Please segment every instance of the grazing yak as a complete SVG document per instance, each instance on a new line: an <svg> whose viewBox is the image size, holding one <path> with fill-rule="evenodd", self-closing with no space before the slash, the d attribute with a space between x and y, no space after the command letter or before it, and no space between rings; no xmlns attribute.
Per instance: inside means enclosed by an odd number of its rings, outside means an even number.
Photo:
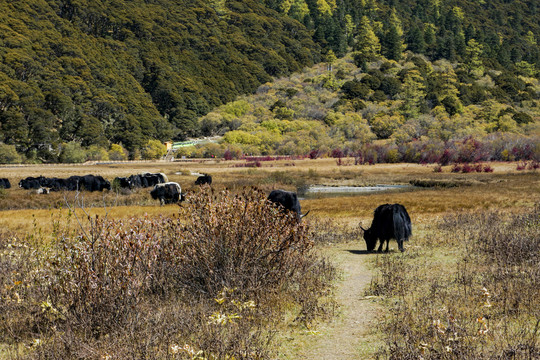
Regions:
<svg viewBox="0 0 540 360"><path fill-rule="evenodd" d="M131 181L130 181L129 177L115 177L113 181L113 187L115 190L120 189L131 189L132 187Z"/></svg>
<svg viewBox="0 0 540 360"><path fill-rule="evenodd" d="M156 184L150 193L151 197L156 200L160 201L161 205L166 204L176 203L180 201L185 201L185 193L181 193L181 188L179 184L175 182L167 182L165 183Z"/></svg>
<svg viewBox="0 0 540 360"><path fill-rule="evenodd" d="M25 189L25 190L32 189L37 189L43 186L47 186L45 184L46 178L42 176L38 176L40 177L28 177L19 181L19 187Z"/></svg>
<svg viewBox="0 0 540 360"><path fill-rule="evenodd" d="M202 185L206 184L211 185L212 183L212 178L210 175L206 174L203 175L198 177L195 182L195 185Z"/></svg>
<svg viewBox="0 0 540 360"><path fill-rule="evenodd" d="M72 176L66 179L58 178L47 178L42 176L36 177L28 177L19 181L19 187L26 189L33 189L48 188L53 191L59 191L63 190L74 191L78 190L97 191L110 190L110 182L106 180L101 176L89 175L82 176Z"/></svg>
<svg viewBox="0 0 540 360"><path fill-rule="evenodd" d="M295 213L298 220L299 220L308 214L309 212L302 214L299 200L296 193L283 190L273 190L269 195L267 199L271 202L277 205L281 206L282 209L286 211L291 211Z"/></svg>
<svg viewBox="0 0 540 360"><path fill-rule="evenodd" d="M6 178L0 178L0 188L8 189L11 188L11 185L8 179Z"/></svg>
<svg viewBox="0 0 540 360"><path fill-rule="evenodd" d="M152 187L158 184L168 182L168 179L166 175L162 173L143 173L141 174L131 175L128 177L117 177L113 180L113 184L117 183L119 187L128 189Z"/></svg>
<svg viewBox="0 0 540 360"><path fill-rule="evenodd" d="M381 253L384 242L386 241L386 253L389 249L389 239L396 239L400 251L404 252L403 241L407 241L412 234L412 227L410 218L404 206L400 204L384 204L377 207L374 212L374 217L370 228L367 230L361 227L364 232L364 237L368 251L373 251L377 243L377 240L380 240L380 244L377 251Z"/></svg>

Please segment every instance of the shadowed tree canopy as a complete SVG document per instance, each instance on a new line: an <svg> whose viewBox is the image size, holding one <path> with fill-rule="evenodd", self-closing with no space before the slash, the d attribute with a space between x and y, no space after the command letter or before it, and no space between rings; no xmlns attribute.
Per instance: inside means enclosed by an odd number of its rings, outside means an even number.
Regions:
<svg viewBox="0 0 540 360"><path fill-rule="evenodd" d="M84 145L122 143L130 151L144 147L149 139L183 138L197 133L197 118L219 105L232 100L239 94L251 92L274 76L282 76L319 61L319 50L302 24L284 15L279 14L257 1L223 1L119 0L101 1L79 0L22 0L0 2L0 141L16 145L18 152L39 151L41 157L54 156L61 143L75 141Z"/></svg>

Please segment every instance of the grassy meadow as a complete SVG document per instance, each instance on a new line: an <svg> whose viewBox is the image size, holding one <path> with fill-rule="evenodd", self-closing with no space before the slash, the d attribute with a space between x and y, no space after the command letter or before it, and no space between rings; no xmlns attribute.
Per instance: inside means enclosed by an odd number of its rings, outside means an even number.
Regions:
<svg viewBox="0 0 540 360"><path fill-rule="evenodd" d="M197 353L207 359L267 359L286 352L293 360L294 350L280 351L273 332L296 326L300 330L315 325L332 314L332 290L340 271L324 258L329 245L348 243L366 249L357 225L369 226L374 208L383 203L400 203L406 206L413 223L413 235L403 254L396 252L396 242L391 242L391 254L367 255L375 275L366 294L386 310L376 330L383 340L370 356L382 359L462 359L504 357L514 353L516 359L534 358L538 352L538 303L534 295L540 289L538 269L539 229L540 177L537 171L518 171L515 163L491 163L491 173L452 173L449 166L436 173L433 166L401 164L355 165L351 159L303 160L262 161L258 167L247 167L245 161L206 161L3 167L1 173L11 181L13 188L0 192L0 267L4 272L0 283L3 299L11 299L0 312L21 314L19 321L0 316L0 358L102 358L116 348L127 357L137 357L153 348L150 358L193 358ZM136 271L146 274L134 282L138 287L121 290L138 294L131 303L118 304L112 300L125 294L109 288L111 303L102 302L104 309L86 309L82 298L68 298L74 291L69 284L86 274L64 274L50 258L40 258L38 263L54 270L50 275L62 284L62 288L41 286L33 293L18 288L22 283L36 281L36 268L30 267L31 252L21 249L19 261L6 255L11 249L40 248L45 253L58 251L60 242L69 251L58 258L58 263L83 266L79 255L85 254L111 265L115 257L136 263L142 255L132 254L130 249L148 246L143 239L157 233L169 243L148 250L147 265L160 258L170 262L170 268L158 271L142 263ZM280 223L286 256L263 263L269 268L263 272L259 263L249 262L250 257L261 259L268 255L239 241L247 236L261 241L276 228L259 199L273 189L303 190L310 185L345 185L408 184L414 182L422 187L350 196L301 199L302 212L311 211L299 229L286 222ZM149 188L128 192L34 194L17 187L18 180L30 176L101 175L108 179L142 172L162 172L188 192L187 204L160 206L149 197ZM87 248L72 247L63 235L79 231L79 221L89 234ZM126 309L109 320L120 327L106 325L97 321L109 306ZM113 267L104 273L122 283L124 277L136 276L134 270ZM212 190L194 185L197 173L213 175ZM89 318L70 318L71 310L53 304L80 306ZM125 242L95 253L95 238L112 245L119 238ZM140 319L129 312L131 308L153 313ZM178 237L186 244L200 244L200 248L174 247ZM233 256L224 250L233 247L247 249ZM217 238L228 241L221 251L214 246ZM132 345L137 338L149 339L147 344ZM184 264L175 263L172 258L192 259ZM252 299L266 299L253 308ZM222 263L210 263L209 258L221 259ZM246 216L247 208L253 209L253 217ZM291 246L292 238L304 246ZM505 255L515 251L519 259ZM88 279L91 290L95 274ZM186 343L189 350L177 350ZM153 326L166 320L168 325ZM8 270L18 276L6 276ZM281 275L267 278L268 273ZM248 274L237 269L250 269Z"/></svg>
<svg viewBox="0 0 540 360"><path fill-rule="evenodd" d="M353 165L353 159L343 161L340 167L335 159L299 160L284 160L261 162L261 167L243 167L246 163L242 161L226 161L204 160L190 162L158 163L140 162L99 165L61 165L6 167L2 169L2 176L10 180L13 188L0 192L0 227L23 232L32 229L34 225L47 226L54 209L67 209L68 205L82 205L89 212L117 218L139 215L173 214L177 211L177 205L160 207L149 195L149 189L139 189L132 192L119 192L89 193L59 192L46 195L37 194L17 187L19 180L30 176L63 177L88 174L100 175L111 181L116 177L145 172L162 172L172 181L178 182L192 197L200 190L194 183L197 173L207 173L213 176L213 188L217 190L227 188L234 192L248 186L255 186L267 192L279 188L296 191L307 185L329 185L366 186L380 184L408 184L412 181L425 180L441 185L405 191L397 190L366 195L302 200L303 211L312 210L309 216L354 221L363 220L367 225L375 207L386 202L398 202L405 205L416 222L430 221L450 211L498 209L512 212L536 203L540 198L540 183L537 172L516 170L516 163L491 163L494 173L450 173L450 166L444 167L442 172L433 172L433 166L407 164Z"/></svg>

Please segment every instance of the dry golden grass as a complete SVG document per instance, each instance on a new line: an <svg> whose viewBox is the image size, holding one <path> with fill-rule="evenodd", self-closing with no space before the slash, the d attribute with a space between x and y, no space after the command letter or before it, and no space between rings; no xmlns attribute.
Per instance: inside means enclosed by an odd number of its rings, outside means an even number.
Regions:
<svg viewBox="0 0 540 360"><path fill-rule="evenodd" d="M13 209L0 211L0 227L23 233L33 228L33 217L40 226L49 226L52 209L67 207L65 203L75 203L75 193L52 193L48 195L38 195L17 187L19 180L28 176L45 176L68 177L72 175L99 174L110 180L117 176L124 176L144 172L164 172L171 181L176 181L192 196L196 196L198 189L194 184L196 173L210 173L213 177L213 186L217 191L226 187L236 192L245 186L257 186L266 191L277 188L296 190L297 186L314 184L325 185L348 185L407 184L412 180L424 179L461 182L471 185L448 188L424 188L351 196L302 200L303 211L311 210L310 219L325 218L338 218L353 222L360 220L369 225L373 210L382 203L401 203L405 205L415 223L428 221L448 211L486 209L518 209L540 201L540 178L536 172L516 171L516 163L491 163L494 173L472 173L468 174L450 173L450 167L444 167L442 173L435 173L432 166L412 164L388 164L353 166L337 166L335 159L300 160L285 160L261 162L261 167L255 168L236 167L246 161L223 161L157 162L123 163L103 165L37 165L1 168L2 177L8 177L14 187L0 194L0 209ZM92 212L102 215L107 213L112 217L127 217L147 214L151 216L176 212L177 206L160 207L149 197L149 189L140 189L130 195L120 195L112 192L83 194L85 207L92 208ZM350 159L343 163L353 163Z"/></svg>
<svg viewBox="0 0 540 360"><path fill-rule="evenodd" d="M404 164L365 166L337 166L334 159L305 160L265 162L258 168L234 167L244 162L207 161L168 163L134 163L103 165L53 166L31 166L15 168L1 168L2 177L8 177L15 188L0 193L0 209L10 209L0 211L0 227L5 231L12 231L20 235L41 232L43 242L49 237L55 221L64 222L68 216L67 203L78 208L77 215L83 222L86 215L115 218L169 215L178 213L178 205L160 206L148 196L149 189L141 189L129 195L118 195L112 192L80 194L77 199L75 193L59 193L46 195L36 195L15 187L19 180L28 176L48 176L67 177L72 175L99 174L110 180L115 177L144 172L164 172L171 181L177 181L193 197L197 197L198 188L193 184L196 178L192 173L210 173L214 180L212 186L216 191L228 187L234 192L245 186L257 186L266 191L275 188L294 190L299 186L314 184L342 185L407 184L412 180L426 179L460 183L460 186L447 188L421 188L343 197L330 197L302 200L302 211L312 210L306 220L315 224L331 219L353 227L361 221L364 226L370 224L374 208L383 203L403 203L407 208L414 226L414 239L406 246L412 250L404 253L407 260L417 255L419 263L427 262L423 256L427 244L441 240L430 226L449 212L458 211L476 212L486 209L514 213L540 202L540 178L537 173L516 171L515 163L491 163L494 173L468 174L453 174L445 167L442 173L435 173L432 166ZM438 276L448 270L447 264L455 264L456 255L452 247L445 247L429 259L432 266L427 273ZM77 221L72 215L69 225L77 229ZM83 199L86 213L79 208ZM362 241L347 235L346 239Z"/></svg>

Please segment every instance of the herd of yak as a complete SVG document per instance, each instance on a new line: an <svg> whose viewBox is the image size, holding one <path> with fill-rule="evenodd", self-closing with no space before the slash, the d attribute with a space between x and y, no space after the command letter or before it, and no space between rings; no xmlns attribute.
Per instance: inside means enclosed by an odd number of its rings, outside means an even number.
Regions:
<svg viewBox="0 0 540 360"><path fill-rule="evenodd" d="M396 239L400 251L404 251L403 242L408 240L412 233L411 219L404 206L400 204L384 204L377 207L374 212L374 216L371 227L367 229L363 228L367 251L373 251L378 241L381 241L377 252L381 252L386 241L386 252L388 252L390 239ZM161 204L177 203L185 199L185 193L183 193L179 184L175 182L169 182L166 175L162 173L145 173L124 177L117 177L113 180L112 187L116 189L128 189L154 187L149 193L154 200L159 200ZM77 191L81 190L90 191L97 191L110 190L112 184L101 176L89 175L73 176L66 178L27 177L19 182L19 187L26 189L33 189L39 193L48 193L52 191ZM299 200L296 193L283 190L273 190L268 197L269 202L277 205L284 211L293 213L298 221L309 213L302 214ZM194 184L198 185L212 184L212 176L205 174L198 177ZM0 188L9 189L11 185L8 179L0 177Z"/></svg>
<svg viewBox="0 0 540 360"><path fill-rule="evenodd" d="M159 200L161 204L175 203L183 200L185 194L182 193L180 185L175 182L169 182L166 175L162 173L143 173L124 177L116 177L111 184L110 182L99 175L70 176L69 178L46 177L42 176L36 177L28 177L21 180L18 187L29 190L33 190L37 193L44 194L57 191L99 191L115 189L129 189L154 187L150 193L153 199ZM199 177L195 183L200 185L207 184L211 184L211 176L204 175ZM0 187L7 189L11 187L9 180L5 178L0 178Z"/></svg>

